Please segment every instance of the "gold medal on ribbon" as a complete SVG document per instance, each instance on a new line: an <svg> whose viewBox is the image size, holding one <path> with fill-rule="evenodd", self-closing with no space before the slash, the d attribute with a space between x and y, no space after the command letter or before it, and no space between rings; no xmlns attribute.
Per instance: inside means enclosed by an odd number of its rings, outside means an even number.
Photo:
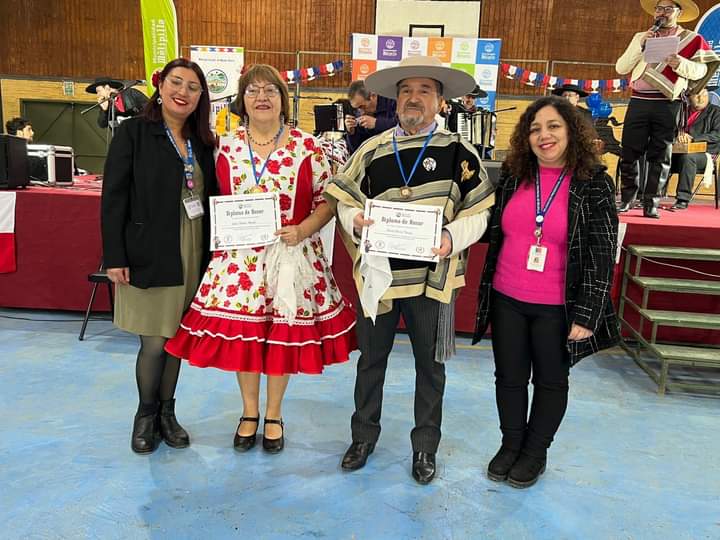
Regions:
<svg viewBox="0 0 720 540"><path fill-rule="evenodd" d="M410 197L412 193L411 188L407 187L409 186L405 186L401 188L400 189L400 195L404 198L406 199L410 198Z"/></svg>
<svg viewBox="0 0 720 540"><path fill-rule="evenodd" d="M249 193L253 194L258 193L263 193L263 189L258 185L256 185L250 189L249 192Z"/></svg>

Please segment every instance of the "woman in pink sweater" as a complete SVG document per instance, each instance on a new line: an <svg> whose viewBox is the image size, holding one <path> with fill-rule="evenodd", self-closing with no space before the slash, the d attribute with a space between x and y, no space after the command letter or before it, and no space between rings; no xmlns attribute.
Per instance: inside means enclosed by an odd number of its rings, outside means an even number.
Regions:
<svg viewBox="0 0 720 540"><path fill-rule="evenodd" d="M490 242L481 284L475 338L478 342L490 323L496 372L496 397L502 434L502 447L488 465L488 477L520 488L532 486L545 469L547 451L559 427L567 407L569 368L583 357L616 344L619 339L617 320L610 298L618 225L612 181L601 164L593 145L594 133L588 121L566 100L551 96L536 100L522 115L511 139L511 149L503 168L496 194L496 201L487 234ZM528 384L532 373L534 391L528 418Z"/></svg>

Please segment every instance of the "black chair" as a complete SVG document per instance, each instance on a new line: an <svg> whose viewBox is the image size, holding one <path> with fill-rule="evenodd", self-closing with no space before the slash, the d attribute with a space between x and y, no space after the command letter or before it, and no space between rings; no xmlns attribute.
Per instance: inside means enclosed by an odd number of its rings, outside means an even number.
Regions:
<svg viewBox="0 0 720 540"><path fill-rule="evenodd" d="M84 338L85 331L92 311L97 289L100 284L107 284L111 311L111 315L114 315L114 304L112 284L105 271L101 262L99 270L88 275L88 281L93 284L92 291L79 336L81 342Z"/></svg>

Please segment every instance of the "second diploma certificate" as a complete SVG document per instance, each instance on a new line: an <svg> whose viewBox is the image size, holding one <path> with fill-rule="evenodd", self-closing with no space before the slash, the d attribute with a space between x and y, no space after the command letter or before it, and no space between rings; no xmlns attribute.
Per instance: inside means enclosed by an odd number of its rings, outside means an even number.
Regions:
<svg viewBox="0 0 720 540"><path fill-rule="evenodd" d="M281 217L277 193L263 193L259 194L233 195L210 197L211 250L215 251L220 250L237 249L257 247L272 244L280 239L273 234L281 227Z"/></svg>
<svg viewBox="0 0 720 540"><path fill-rule="evenodd" d="M439 248L441 240L443 211L441 207L376 200L366 200L365 219L370 219L375 222L362 230L361 245L364 253L408 260L437 261L439 257L431 252L431 248Z"/></svg>

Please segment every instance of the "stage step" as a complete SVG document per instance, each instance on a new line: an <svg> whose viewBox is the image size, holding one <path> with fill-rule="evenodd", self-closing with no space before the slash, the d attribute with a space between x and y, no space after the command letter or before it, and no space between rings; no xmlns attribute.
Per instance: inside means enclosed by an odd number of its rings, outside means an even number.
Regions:
<svg viewBox="0 0 720 540"><path fill-rule="evenodd" d="M720 329L720 315L701 313L658 310L644 309L639 310L641 315L651 322L656 323L662 326L686 327L702 329Z"/></svg>
<svg viewBox="0 0 720 540"><path fill-rule="evenodd" d="M662 344L655 343L651 345L661 359L670 360L672 364L681 363L685 363L700 364L720 367L720 349L716 348L707 348Z"/></svg>
<svg viewBox="0 0 720 540"><path fill-rule="evenodd" d="M645 258L655 257L660 258L711 261L720 262L720 249L689 248L677 247L655 246L643 246L631 245L626 249L633 254Z"/></svg>
<svg viewBox="0 0 720 540"><path fill-rule="evenodd" d="M718 295L720 294L720 281L698 280L680 279L657 277L634 276L627 273L627 277L640 286L648 290L653 291Z"/></svg>

